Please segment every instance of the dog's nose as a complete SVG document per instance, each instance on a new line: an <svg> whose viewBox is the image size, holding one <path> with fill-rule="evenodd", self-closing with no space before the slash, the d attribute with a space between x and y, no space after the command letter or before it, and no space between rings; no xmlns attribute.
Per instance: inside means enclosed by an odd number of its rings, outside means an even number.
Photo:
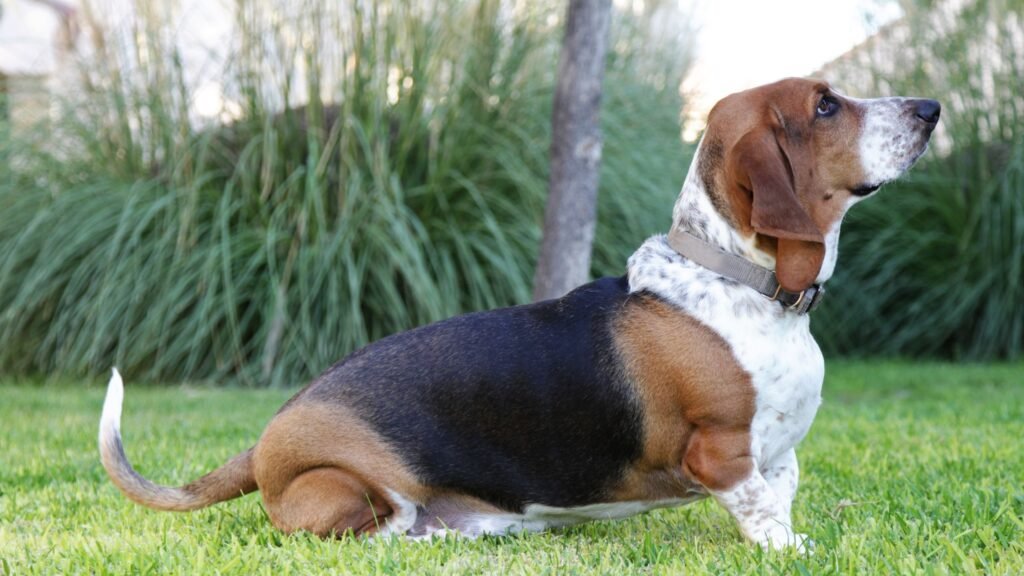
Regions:
<svg viewBox="0 0 1024 576"><path fill-rule="evenodd" d="M921 99L915 101L914 111L917 118L929 124L936 124L940 118L941 106L938 101L929 99Z"/></svg>

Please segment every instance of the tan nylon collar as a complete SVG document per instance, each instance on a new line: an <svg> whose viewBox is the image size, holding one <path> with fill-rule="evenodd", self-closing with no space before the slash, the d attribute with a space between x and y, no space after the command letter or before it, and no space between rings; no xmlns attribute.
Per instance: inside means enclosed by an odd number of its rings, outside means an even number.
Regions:
<svg viewBox="0 0 1024 576"><path fill-rule="evenodd" d="M801 292L789 292L782 289L773 271L757 265L706 242L689 233L674 227L668 235L668 244L682 256L724 277L732 279L750 287L772 300L777 301L786 309L803 315L814 310L822 299L825 291L824 286L816 284Z"/></svg>

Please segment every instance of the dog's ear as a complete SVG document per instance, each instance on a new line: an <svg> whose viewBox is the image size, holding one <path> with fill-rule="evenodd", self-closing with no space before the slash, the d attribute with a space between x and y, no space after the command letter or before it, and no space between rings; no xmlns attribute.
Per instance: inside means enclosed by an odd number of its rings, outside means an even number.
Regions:
<svg viewBox="0 0 1024 576"><path fill-rule="evenodd" d="M793 170L802 168L792 165L770 129L761 129L749 132L740 139L731 152L728 162L734 185L741 187L751 198L750 223L755 232L777 238L776 275L783 289L793 293L807 289L816 279L824 259L824 238L809 215L800 204L794 182Z"/></svg>

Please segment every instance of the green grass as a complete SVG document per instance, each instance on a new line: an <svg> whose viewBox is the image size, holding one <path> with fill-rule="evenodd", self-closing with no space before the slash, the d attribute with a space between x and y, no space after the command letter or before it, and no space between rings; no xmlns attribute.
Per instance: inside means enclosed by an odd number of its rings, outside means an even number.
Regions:
<svg viewBox="0 0 1024 576"><path fill-rule="evenodd" d="M131 573L230 574L393 573L511 574L743 573L842 574L1024 574L1024 450L1024 365L875 364L842 363L829 366L824 403L815 426L799 451L803 478L794 509L796 527L817 541L816 554L765 553L744 543L730 518L711 502L646 514L625 521L602 522L531 536L412 543L399 540L323 541L304 535L286 537L271 528L255 495L190 514L152 512L126 501L107 480L98 461L94 438L104 389L99 385L8 383L0 385L0 571L10 574ZM139 470L161 482L185 482L252 444L267 420L289 395L286 391L134 386L129 377L123 425L127 448Z"/></svg>

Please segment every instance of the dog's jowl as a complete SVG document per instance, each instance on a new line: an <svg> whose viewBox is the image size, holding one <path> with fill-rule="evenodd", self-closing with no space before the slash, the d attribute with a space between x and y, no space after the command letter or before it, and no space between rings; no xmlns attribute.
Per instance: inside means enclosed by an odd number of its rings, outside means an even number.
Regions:
<svg viewBox="0 0 1024 576"><path fill-rule="evenodd" d="M379 340L331 367L281 407L255 445L207 475L181 488L159 486L135 473L124 454L119 429L123 389L116 370L104 406L99 439L102 462L114 483L132 500L161 510L192 510L259 490L272 523L285 531L305 530L320 535L391 533L422 536L451 531L471 536L537 530L595 519L617 518L710 496L729 511L745 537L766 547L803 546L806 538L793 531L790 508L799 482L795 447L808 432L820 402L825 363L809 329L809 318L836 266L840 223L848 209L906 171L925 150L940 113L934 100L895 98L862 100L845 97L822 81L789 79L725 97L710 113L708 126L674 208L672 229L643 243L629 259L626 276L589 283L556 300L461 316Z"/></svg>

